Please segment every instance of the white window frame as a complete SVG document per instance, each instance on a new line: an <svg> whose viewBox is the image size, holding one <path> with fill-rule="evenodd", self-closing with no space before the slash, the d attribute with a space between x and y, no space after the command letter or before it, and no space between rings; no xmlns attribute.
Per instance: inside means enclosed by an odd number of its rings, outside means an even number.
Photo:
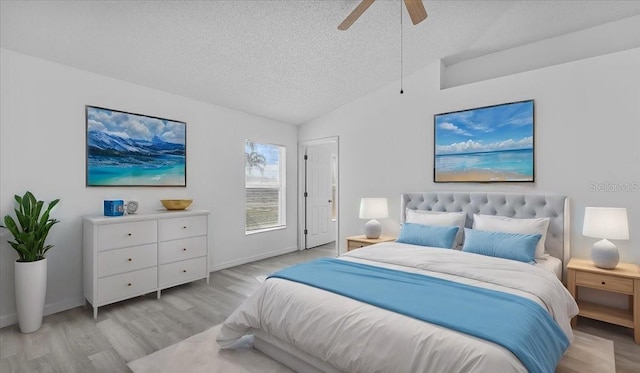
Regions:
<svg viewBox="0 0 640 373"><path fill-rule="evenodd" d="M278 218L278 222L272 226L268 226L263 228L248 230L246 225L247 203L246 192L248 188L259 189L262 187L247 187L246 168L246 160L245 163L245 189L244 208L245 230L245 235L249 235L283 229L286 229L286 147L282 145L265 142L256 141L249 139L245 139L245 153L246 151L246 144L251 141L255 144L274 146L278 147L280 152L279 171L278 202L278 207L279 211ZM264 189L274 189L270 185L269 187L265 186Z"/></svg>

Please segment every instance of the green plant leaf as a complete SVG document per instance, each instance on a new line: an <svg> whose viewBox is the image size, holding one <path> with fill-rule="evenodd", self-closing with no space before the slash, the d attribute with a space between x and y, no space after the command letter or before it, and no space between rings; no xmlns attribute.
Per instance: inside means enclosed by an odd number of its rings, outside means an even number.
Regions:
<svg viewBox="0 0 640 373"><path fill-rule="evenodd" d="M17 222L9 215L4 216L4 225L0 226L9 230L12 234L15 241L7 241L14 250L18 253L19 257L18 261L26 262L44 259L44 254L55 245L45 245L45 242L52 227L60 221L49 217L51 210L59 203L60 199L55 199L48 204L46 210L43 211L44 201L38 201L31 192L27 191L23 196L15 195L14 198L17 206L14 210L16 216Z"/></svg>

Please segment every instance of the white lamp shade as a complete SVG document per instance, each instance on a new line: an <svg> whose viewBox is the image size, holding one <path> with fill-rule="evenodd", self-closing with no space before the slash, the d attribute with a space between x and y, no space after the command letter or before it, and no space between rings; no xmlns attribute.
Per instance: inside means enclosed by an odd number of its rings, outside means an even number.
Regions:
<svg viewBox="0 0 640 373"><path fill-rule="evenodd" d="M361 198L359 218L364 219L373 219L384 218L388 217L388 203L386 198Z"/></svg>
<svg viewBox="0 0 640 373"><path fill-rule="evenodd" d="M594 207L586 207L585 212L583 228L583 235L590 237L608 239L625 240L629 239L629 233L627 216L627 212L626 208Z"/></svg>

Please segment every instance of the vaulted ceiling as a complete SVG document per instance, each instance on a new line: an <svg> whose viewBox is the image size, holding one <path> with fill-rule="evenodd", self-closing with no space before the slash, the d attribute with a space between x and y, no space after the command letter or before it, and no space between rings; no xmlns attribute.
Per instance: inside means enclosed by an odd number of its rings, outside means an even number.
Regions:
<svg viewBox="0 0 640 373"><path fill-rule="evenodd" d="M420 25L413 26L400 0L377 0L348 31L337 31L337 26L361 0L160 1L19 1L1 0L0 5L0 44L3 48L149 87L293 124L304 123L400 78L400 35L402 14L404 41L404 74L408 75L440 59L449 64L640 14L640 1L423 1L429 15Z"/></svg>

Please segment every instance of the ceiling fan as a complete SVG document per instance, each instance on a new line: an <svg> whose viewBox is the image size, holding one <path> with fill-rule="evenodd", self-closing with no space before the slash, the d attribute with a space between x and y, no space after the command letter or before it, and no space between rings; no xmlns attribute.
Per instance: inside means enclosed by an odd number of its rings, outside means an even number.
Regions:
<svg viewBox="0 0 640 373"><path fill-rule="evenodd" d="M423 4L422 0L404 0L405 5L413 23L415 25L427 18L427 13ZM338 27L339 30L347 30L374 2L376 0L362 0L357 6L345 19Z"/></svg>

